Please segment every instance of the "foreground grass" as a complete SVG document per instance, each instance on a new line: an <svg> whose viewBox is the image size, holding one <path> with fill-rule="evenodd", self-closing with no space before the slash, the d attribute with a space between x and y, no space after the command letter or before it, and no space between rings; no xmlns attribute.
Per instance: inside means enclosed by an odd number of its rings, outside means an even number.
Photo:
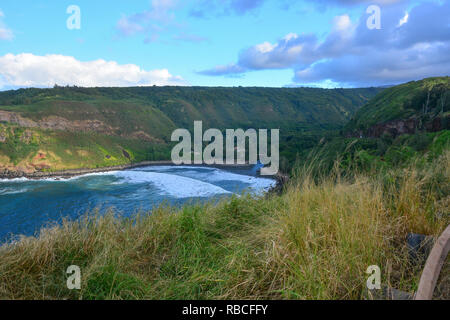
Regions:
<svg viewBox="0 0 450 320"><path fill-rule="evenodd" d="M359 299L364 297L367 275L365 271L369 265L379 265L382 272L382 283L411 293L416 290L421 270L409 265L405 245L406 234L410 232L438 235L449 222L449 166L450 155L448 151L431 165L419 166L377 174L355 174L344 178L336 171L334 175L313 179L308 169L301 170L282 195L271 195L260 199L249 196L235 197L217 204L193 205L178 209L164 206L132 219L117 217L113 211L103 216L92 214L74 222L66 221L62 225L42 230L38 238L29 237L20 239L17 243L0 247L0 298L13 299L284 299ZM67 290L65 269L73 264L80 266L82 274L81 290Z"/></svg>

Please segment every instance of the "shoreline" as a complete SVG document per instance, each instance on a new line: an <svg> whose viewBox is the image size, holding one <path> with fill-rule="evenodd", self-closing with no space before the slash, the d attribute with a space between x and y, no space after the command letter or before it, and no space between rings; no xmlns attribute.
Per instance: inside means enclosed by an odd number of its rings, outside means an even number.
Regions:
<svg viewBox="0 0 450 320"><path fill-rule="evenodd" d="M162 166L160 165L175 166L210 167L221 169L227 169L236 168L249 169L253 167L254 165L246 163L247 164L214 164L210 165L206 164L183 164L177 165L169 160L162 160L158 161L146 161L130 164L96 168L89 168L71 169L48 172L37 172L29 173L5 170L0 171L0 179L10 180L20 178L25 178L34 180L38 180L48 178L67 178L79 176L92 173L108 172L113 171L120 171L124 170L150 166ZM289 180L289 175L279 172L275 175L262 176L258 173L256 177L271 179L276 180L276 185L271 188L267 193L274 193L281 194L284 186Z"/></svg>
<svg viewBox="0 0 450 320"><path fill-rule="evenodd" d="M176 167L177 166L190 166L224 168L250 168L254 166L250 164L215 164L211 165L203 164L183 164L177 165L169 160L162 160L160 161L146 161L130 164L121 165L97 168L89 168L71 169L45 172L39 171L31 173L12 171L5 169L0 173L0 179L13 179L20 178L37 179L53 177L59 177L64 178L77 176L86 174L104 172L126 170L141 167L167 165ZM274 179L276 176L265 176Z"/></svg>

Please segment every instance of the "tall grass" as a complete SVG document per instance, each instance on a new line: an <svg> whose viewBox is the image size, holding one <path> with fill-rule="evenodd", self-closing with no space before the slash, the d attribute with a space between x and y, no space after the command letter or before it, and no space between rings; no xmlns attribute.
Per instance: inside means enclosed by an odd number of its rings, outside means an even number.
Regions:
<svg viewBox="0 0 450 320"><path fill-rule="evenodd" d="M245 194L218 203L186 206L180 209L164 206L130 219L119 217L112 211L104 215L92 213L76 221L65 221L60 225L42 230L38 238L24 237L15 243L0 246L0 298L11 299L316 299L359 299L365 297L366 270L369 265L377 265L382 269L382 283L412 293L416 289L421 270L410 266L405 248L405 239L408 232L438 235L450 221L448 209L450 152L446 152L431 165L416 164L408 168L379 173L358 173L342 176L337 165L332 175L313 175L309 168L300 169L281 195L269 195L259 199ZM66 286L66 268L73 264L80 266L82 274L81 290L69 290Z"/></svg>

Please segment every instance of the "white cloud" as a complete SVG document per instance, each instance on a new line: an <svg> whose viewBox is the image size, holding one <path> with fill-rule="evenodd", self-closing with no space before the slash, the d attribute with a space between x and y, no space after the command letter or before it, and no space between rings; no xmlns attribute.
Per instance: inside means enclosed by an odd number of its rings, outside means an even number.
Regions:
<svg viewBox="0 0 450 320"><path fill-rule="evenodd" d="M413 80L420 80L427 77L444 76L449 75L450 69L450 57L446 54L450 49L450 45L446 44L418 44L407 50L393 48L380 51L373 50L365 53L365 59L360 59L352 55L346 55L333 59L321 61L307 68L296 71L294 81L298 83L310 83L323 81L325 79L329 79L346 86L376 86L380 85L401 83Z"/></svg>
<svg viewBox="0 0 450 320"><path fill-rule="evenodd" d="M236 62L218 72L213 69L201 71L201 74L215 76L234 74L241 74L251 71L273 69L292 69L294 73L293 81L299 84L321 83L328 81L351 86L391 84L433 76L448 75L450 70L450 3L423 2L407 9L406 5L391 6L383 8L382 17L382 28L378 30L368 29L366 24L367 14L364 12L357 21L352 21L348 14L334 17L329 33L323 39L313 34L287 35L281 38L274 44L267 42L246 48L240 52ZM360 1L355 0L341 1L335 0L341 3L355 3Z"/></svg>
<svg viewBox="0 0 450 320"><path fill-rule="evenodd" d="M401 18L399 22L398 27L403 25L404 24L408 22L409 15L408 12L406 12L404 17L402 19Z"/></svg>
<svg viewBox="0 0 450 320"><path fill-rule="evenodd" d="M0 57L0 88L9 87L42 87L53 86L54 84L63 85L74 85L87 87L104 86L139 86L162 85L186 85L185 81L180 77L171 75L167 69L161 69L145 71L135 64L125 64L121 65L114 61L97 60L82 62L70 56L51 54L52 55L39 56L28 53L16 54L7 54Z"/></svg>
<svg viewBox="0 0 450 320"><path fill-rule="evenodd" d="M255 46L256 50L260 52L261 53L267 53L273 51L277 46L277 44L272 44L268 42L265 42L261 44Z"/></svg>
<svg viewBox="0 0 450 320"><path fill-rule="evenodd" d="M299 36L295 33L291 33L287 34L284 38L283 36L283 40L288 41L295 39L299 38L297 37Z"/></svg>
<svg viewBox="0 0 450 320"><path fill-rule="evenodd" d="M3 21L2 21L5 16L2 10L0 8L0 40L12 40L14 36L14 35L11 29L8 28Z"/></svg>
<svg viewBox="0 0 450 320"><path fill-rule="evenodd" d="M351 22L350 18L346 13L345 15L337 16L334 18L333 22L333 26L336 31L344 31L351 27Z"/></svg>

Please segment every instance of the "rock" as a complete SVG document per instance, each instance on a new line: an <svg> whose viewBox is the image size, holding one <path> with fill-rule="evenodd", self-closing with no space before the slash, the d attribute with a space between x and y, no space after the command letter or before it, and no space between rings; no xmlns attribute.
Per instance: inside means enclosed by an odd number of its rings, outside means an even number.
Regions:
<svg viewBox="0 0 450 320"><path fill-rule="evenodd" d="M390 135L394 137L404 134L414 134L418 125L418 121L415 119L407 119L405 120L395 120L380 124L376 124L368 129L366 135L369 137L379 137L386 134Z"/></svg>
<svg viewBox="0 0 450 320"><path fill-rule="evenodd" d="M49 116L38 121L26 118L17 113L13 112L0 110L0 122L13 123L25 128L38 128L52 130L65 130L73 132L97 132L105 134L115 134L116 129L96 119L80 120L71 120L58 116Z"/></svg>
<svg viewBox="0 0 450 320"><path fill-rule="evenodd" d="M122 152L125 157L130 160L130 156L128 152L126 150L122 149Z"/></svg>
<svg viewBox="0 0 450 320"><path fill-rule="evenodd" d="M358 130L360 131L349 132L345 133L345 137L349 138L354 137L363 138L361 137L378 138L384 135L389 135L394 138L404 134L414 134L418 130L424 130L428 132L437 132L449 128L450 116L448 115L444 117L437 116L427 121L424 119L414 117L407 119L403 119L393 120L373 125L364 131Z"/></svg>
<svg viewBox="0 0 450 320"><path fill-rule="evenodd" d="M274 177L276 181L276 185L274 187L269 190L269 193L281 194L283 191L284 187L287 183L289 180L289 175L284 174L280 173L277 173Z"/></svg>
<svg viewBox="0 0 450 320"><path fill-rule="evenodd" d="M407 244L408 252L410 263L414 265L423 265L432 249L434 242L434 237L419 234L409 233L406 240Z"/></svg>
<svg viewBox="0 0 450 320"><path fill-rule="evenodd" d="M380 290L375 289L367 290L367 294L365 298L368 300L413 300L415 296L411 294L394 288L389 287L385 285L382 285Z"/></svg>

